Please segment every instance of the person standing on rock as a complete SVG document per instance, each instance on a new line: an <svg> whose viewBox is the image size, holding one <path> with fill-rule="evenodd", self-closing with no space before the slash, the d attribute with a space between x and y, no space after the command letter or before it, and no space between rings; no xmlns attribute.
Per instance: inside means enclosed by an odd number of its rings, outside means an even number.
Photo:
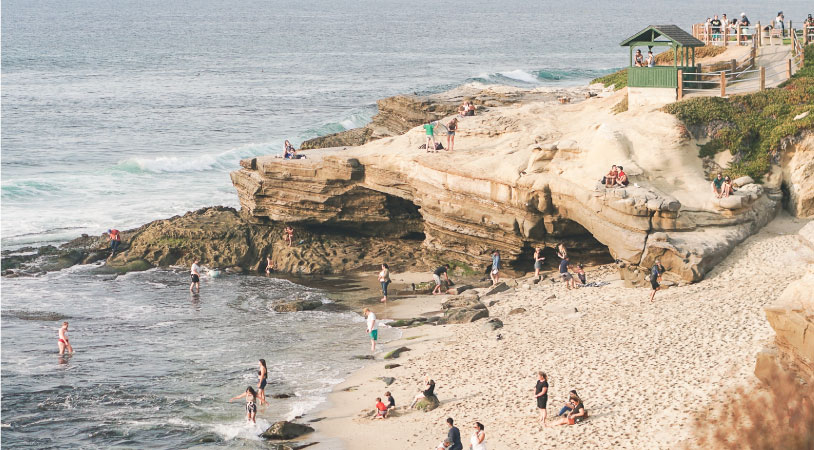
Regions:
<svg viewBox="0 0 814 450"><path fill-rule="evenodd" d="M200 271L199 260L195 259L191 267L190 276L191 274L191 279L190 292L194 294L198 294L200 289L199 290L200 276Z"/></svg>
<svg viewBox="0 0 814 450"><path fill-rule="evenodd" d="M293 239L294 231L292 227L288 226L286 226L284 230L284 239L287 243L289 247L293 246Z"/></svg>
<svg viewBox="0 0 814 450"><path fill-rule="evenodd" d="M455 139L455 135L458 127L458 118L453 118L447 125L448 132L447 133L447 151L453 151Z"/></svg>
<svg viewBox="0 0 814 450"><path fill-rule="evenodd" d="M430 122L422 126L425 130L426 136L426 148L427 152L434 152L436 149L436 143L434 137L434 132L437 122Z"/></svg>
<svg viewBox="0 0 814 450"><path fill-rule="evenodd" d="M442 274L446 280L449 286L449 279L447 273L448 269L450 268L449 264L445 264L440 266L434 271L433 276L434 281L436 285L432 293L434 295L441 294L441 286L442 284L441 277Z"/></svg>
<svg viewBox="0 0 814 450"><path fill-rule="evenodd" d="M660 286L659 282L662 280L662 275L665 271L665 267L661 264L659 259L656 259L654 265L651 270L651 274L650 279L652 290L650 297L650 302L654 302L654 297L657 291L660 290Z"/></svg>
<svg viewBox="0 0 814 450"><path fill-rule="evenodd" d="M391 282L389 271L389 266L384 262L381 266L382 269L378 276L378 280L380 283L383 296L380 302L386 303L388 294L387 292L388 286Z"/></svg>
<svg viewBox="0 0 814 450"><path fill-rule="evenodd" d="M542 247L536 247L534 255L534 260L535 278L542 282L542 278L540 272L542 270L542 266L545 258L542 254Z"/></svg>
<svg viewBox="0 0 814 450"><path fill-rule="evenodd" d="M111 254L108 259L112 258L119 247L121 243L121 239L119 230L115 229L108 229L108 236L110 243Z"/></svg>
<svg viewBox="0 0 814 450"><path fill-rule="evenodd" d="M371 352L375 353L376 344L378 337L378 325L376 315L366 307L364 310L364 315L366 319L367 328L367 332L371 339Z"/></svg>
<svg viewBox="0 0 814 450"><path fill-rule="evenodd" d="M501 263L499 250L495 250L492 254L492 264L490 276L492 280L493 286L499 282L500 274L499 272L501 267Z"/></svg>

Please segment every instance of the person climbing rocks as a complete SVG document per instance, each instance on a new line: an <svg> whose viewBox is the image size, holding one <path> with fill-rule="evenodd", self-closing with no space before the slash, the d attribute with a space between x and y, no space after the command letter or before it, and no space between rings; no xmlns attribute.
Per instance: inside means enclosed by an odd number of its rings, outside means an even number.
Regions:
<svg viewBox="0 0 814 450"><path fill-rule="evenodd" d="M108 229L108 237L110 244L111 253L108 259L112 258L115 254L119 247L121 243L121 239L119 230L115 229Z"/></svg>

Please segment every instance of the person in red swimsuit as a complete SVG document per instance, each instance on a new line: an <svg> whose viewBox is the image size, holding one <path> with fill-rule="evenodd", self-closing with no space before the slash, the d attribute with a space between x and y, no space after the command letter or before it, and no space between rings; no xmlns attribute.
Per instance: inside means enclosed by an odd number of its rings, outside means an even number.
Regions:
<svg viewBox="0 0 814 450"><path fill-rule="evenodd" d="M59 338L58 342L59 350L59 354L64 355L66 348L70 354L75 353L71 345L67 336L68 327L68 323L66 320L62 325L62 326L59 330Z"/></svg>
<svg viewBox="0 0 814 450"><path fill-rule="evenodd" d="M120 234L119 230L115 229L108 229L108 235L110 242L111 253L109 259L113 257L121 242Z"/></svg>

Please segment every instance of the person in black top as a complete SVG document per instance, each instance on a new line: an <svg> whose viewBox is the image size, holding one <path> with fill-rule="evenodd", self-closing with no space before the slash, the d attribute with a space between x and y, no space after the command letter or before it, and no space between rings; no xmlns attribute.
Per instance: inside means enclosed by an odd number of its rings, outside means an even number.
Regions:
<svg viewBox="0 0 814 450"><path fill-rule="evenodd" d="M395 401L393 397L389 391L385 391L385 396L388 402L387 405L387 411L386 415L390 413L390 411L394 410L396 406Z"/></svg>
<svg viewBox="0 0 814 450"><path fill-rule="evenodd" d="M441 294L441 276L443 275L448 285L449 283L449 279L447 273L448 269L450 268L449 264L444 264L436 269L433 274L433 278L436 284L432 294Z"/></svg>
<svg viewBox="0 0 814 450"><path fill-rule="evenodd" d="M662 278L662 275L665 271L665 267L661 264L659 259L656 259L654 265L651 270L651 274L650 279L652 290L650 297L650 302L653 302L655 294L660 288L659 280Z"/></svg>
<svg viewBox="0 0 814 450"><path fill-rule="evenodd" d="M451 444L448 450L463 450L463 447L460 436L460 432L458 428L454 426L454 422L452 418L447 418L446 421L449 427L448 436L447 438Z"/></svg>
<svg viewBox="0 0 814 450"><path fill-rule="evenodd" d="M430 379L427 375L425 384L423 388L415 397L413 401L410 406L412 409L416 404L417 402L424 398L434 396L434 392L435 384L434 380Z"/></svg>
<svg viewBox="0 0 814 450"><path fill-rule="evenodd" d="M538 374L538 378L535 389L535 396L540 416L540 421L544 427L546 426L545 422L547 415L547 398L548 388L547 375L541 371Z"/></svg>
<svg viewBox="0 0 814 450"><path fill-rule="evenodd" d="M750 24L750 22L745 13L741 13L741 17L740 24L742 26L749 26Z"/></svg>
<svg viewBox="0 0 814 450"><path fill-rule="evenodd" d="M572 399L575 405L572 411L560 420L552 425L567 425L565 424L573 425L581 422L587 419L588 414L581 399L573 394Z"/></svg>
<svg viewBox="0 0 814 450"><path fill-rule="evenodd" d="M719 19L717 15L716 14L711 22L710 21L711 27L711 32L716 39L719 37L714 35L719 35L721 32L721 27L722 23Z"/></svg>

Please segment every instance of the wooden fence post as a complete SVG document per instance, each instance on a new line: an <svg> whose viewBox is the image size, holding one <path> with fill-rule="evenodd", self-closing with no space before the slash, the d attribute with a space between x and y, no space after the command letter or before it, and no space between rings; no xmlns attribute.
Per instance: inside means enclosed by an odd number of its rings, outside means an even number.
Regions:
<svg viewBox="0 0 814 450"><path fill-rule="evenodd" d="M791 78L792 74L792 59L788 59L787 62L787 77L790 78Z"/></svg>
<svg viewBox="0 0 814 450"><path fill-rule="evenodd" d="M726 75L725 71L721 71L720 76L721 97L725 97L726 93Z"/></svg>
<svg viewBox="0 0 814 450"><path fill-rule="evenodd" d="M682 100L683 96L683 70L679 69L678 72L677 87L678 85L677 92L677 100Z"/></svg>
<svg viewBox="0 0 814 450"><path fill-rule="evenodd" d="M755 66L756 52L756 48L754 47L753 46L750 52L750 65L749 63L750 68L754 67Z"/></svg>
<svg viewBox="0 0 814 450"><path fill-rule="evenodd" d="M724 24L723 23L722 30L722 36L724 44L724 46L728 46L728 25Z"/></svg>
<svg viewBox="0 0 814 450"><path fill-rule="evenodd" d="M759 88L761 91L765 90L765 67L761 65L760 70L760 77Z"/></svg>
<svg viewBox="0 0 814 450"><path fill-rule="evenodd" d="M731 67L731 72L736 72L737 70L737 60L735 59L731 59L730 63Z"/></svg>

